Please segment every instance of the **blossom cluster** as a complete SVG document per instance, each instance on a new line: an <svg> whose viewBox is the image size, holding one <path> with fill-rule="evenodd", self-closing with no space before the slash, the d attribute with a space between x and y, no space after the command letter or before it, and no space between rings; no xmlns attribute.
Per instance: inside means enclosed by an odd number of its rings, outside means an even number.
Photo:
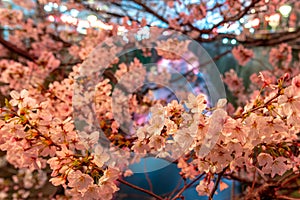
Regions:
<svg viewBox="0 0 300 200"><path fill-rule="evenodd" d="M134 174L128 168L130 164L139 162L141 158L148 156L161 158L177 166L184 181L195 181L197 194L210 196L219 188L220 192L228 187L219 177L237 180L251 186L245 190L250 194L257 186L274 188L276 193L285 182L281 181L292 175L299 177L300 162L299 141L300 123L300 54L295 62L292 57L292 47L288 44L281 44L268 52L269 61L259 73L255 73L250 76L251 85L246 86L238 70L245 69L250 60L259 61L253 51L241 45L233 48L232 54L242 67L224 73L223 80L229 90L237 99L235 108L224 99L220 99L214 107L204 94L183 94L182 101L175 100L171 101L154 99L154 91L168 84L173 75L161 67L156 71L154 67L148 69L137 57L127 62L116 57L132 43L142 50L143 56L150 57L152 53L168 60L187 59L186 53L192 45L182 37L168 37L171 32L158 29L142 29L139 33L130 34L114 24L112 30L107 31L88 28L85 36L69 30L56 30L49 21L37 23L30 19L23 19L22 12L0 7L0 25L9 30L8 41L15 45L0 44L0 95L4 97L4 106L0 108L0 169L12 169L6 177L0 177L0 199L35 199L39 198L54 199L113 199L125 177ZM180 12L177 17L164 20L173 29L186 32L195 38L212 39L218 35L215 27L199 32L193 23L205 19L209 12L219 9L224 19L229 21L247 9L240 2L229 0L210 9L204 3L192 4L186 9L190 12ZM61 3L61 0L51 0L27 1L14 0L15 4L30 9L38 4ZM129 17L123 17L123 26L128 30L146 26L148 22L143 18L140 25L136 22L130 22ZM82 110L82 120L75 114L76 104L86 104L91 103L94 110ZM91 79L89 75L98 81L92 89L88 90L78 83ZM69 9L74 8L83 9L76 1L64 2ZM176 8L180 1L168 1L166 3L170 9ZM193 67L190 80L196 81L198 77L194 73L201 71ZM90 131L90 124L97 124L101 131ZM77 86L84 91L79 96L74 95ZM104 136L109 141L109 145L100 145ZM145 82L157 83L155 87L143 86ZM254 2L259 6L266 6L268 1ZM122 41L107 37L121 35ZM278 6L274 4L267 12L275 11ZM185 25L191 29L181 29ZM94 102L85 102L90 98ZM18 49L13 54L11 49ZM98 66L100 70L92 70ZM182 198L179 193L175 197ZM22 56L16 57L16 52ZM102 43L101 49L97 44Z"/></svg>
<svg viewBox="0 0 300 200"><path fill-rule="evenodd" d="M84 153L84 146L79 139L77 134L74 129L74 124L70 117L62 120L63 116L59 115L56 116L52 114L51 110L48 110L49 103L45 101L40 103L30 97L27 90L23 90L19 93L13 90L10 94L12 98L7 104L5 109L1 109L0 133L1 131L0 145L0 149L6 152L6 158L9 163L19 168L28 168L31 172L38 170L45 169L48 163L52 172L50 181L54 186L63 185L65 189L70 188L70 195L76 198L76 196L86 199L97 198L110 199L112 194L118 190L114 182L119 175L119 171L112 168L104 168L97 160L97 156L89 153Z"/></svg>

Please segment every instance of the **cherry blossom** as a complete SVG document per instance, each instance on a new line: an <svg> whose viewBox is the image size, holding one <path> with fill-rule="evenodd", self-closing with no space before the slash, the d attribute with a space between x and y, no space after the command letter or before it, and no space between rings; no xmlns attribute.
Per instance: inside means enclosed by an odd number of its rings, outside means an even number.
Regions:
<svg viewBox="0 0 300 200"><path fill-rule="evenodd" d="M214 183L211 181L209 181L201 180L199 184L198 186L197 184L196 191L197 191L199 195L209 195L212 189L213 189Z"/></svg>
<svg viewBox="0 0 300 200"><path fill-rule="evenodd" d="M187 50L189 43L188 41L180 41L177 39L169 39L165 41L161 41L157 42L157 46L156 48L159 56L160 55L164 57L164 58L169 59L175 60L181 58L181 57ZM169 20L172 22L174 22L174 28L176 27L174 20Z"/></svg>
<svg viewBox="0 0 300 200"><path fill-rule="evenodd" d="M286 164L287 159L283 157L279 157L277 158L273 161L272 168L271 177L273 177L277 174L281 176L288 170L289 170L290 167Z"/></svg>
<svg viewBox="0 0 300 200"><path fill-rule="evenodd" d="M206 107L206 103L205 96L200 94L200 95L197 96L197 97L191 94L188 97L188 102L186 104L187 107L190 108L192 113L199 113L199 112L201 113Z"/></svg>
<svg viewBox="0 0 300 200"><path fill-rule="evenodd" d="M239 65L244 66L253 58L254 54L252 50L244 48L242 45L240 45L236 47L232 50L233 55L237 61L238 61Z"/></svg>
<svg viewBox="0 0 300 200"><path fill-rule="evenodd" d="M292 59L291 51L291 47L287 44L281 44L280 46L279 44L279 48L272 48L270 52L269 58L269 62L274 66L280 66L286 68L288 67Z"/></svg>
<svg viewBox="0 0 300 200"><path fill-rule="evenodd" d="M300 101L299 96L293 87L290 86L284 90L284 95L280 96L278 100L279 102L282 106L282 110L285 115L290 116L293 112L297 112L300 108Z"/></svg>
<svg viewBox="0 0 300 200"><path fill-rule="evenodd" d="M190 182L197 183L196 190L199 195L207 195L211 200L219 187L221 191L228 187L222 179L236 179L246 186L241 195L251 199L258 199L265 193L274 193L274 198L280 198L279 194L299 175L299 137L300 127L299 80L300 66L291 36L298 32L289 30L286 36L278 38L277 33L269 34L266 39L256 38L258 31L251 35L245 28L239 36L233 32L225 34L219 32L220 28L228 29L243 20L258 17L262 8L267 16L275 14L280 7L291 1L254 1L247 3L232 0L209 4L205 2L189 4L183 1L162 1L168 14L151 10L159 7L156 2L132 1L141 10L136 12L139 19L134 21L132 16L123 16L119 24L102 22L108 29L86 28L86 34L77 33L77 25L66 24L56 16L61 5L65 6L68 13L72 8L81 11L91 9L99 17L108 18L100 12L109 12L96 8L91 4L81 4L77 1L63 2L56 0L23 1L13 0L15 4L27 9L29 14L2 4L0 10L0 24L3 31L0 48L0 105L0 168L8 169L9 177L0 177L0 199L39 199L113 199L122 184L147 193L157 199L162 199L152 192L127 183L125 177L135 175L129 166L150 155L167 160L180 170L179 174L184 181L184 187L173 193L175 199L184 198L183 193ZM144 60L161 58L173 60L186 59L187 52L194 47L182 33L187 34L199 42L209 42L225 38L236 39L239 45L229 50L240 66L249 65L249 69L239 67L226 71L222 77L233 98L220 100L214 106L204 94L192 94L180 91L181 101L155 98L155 90L170 83L173 77L171 71L162 66L147 68ZM254 53L250 46L275 44L279 45L265 50L262 55L268 57L269 63L264 62L257 53L255 59L263 70L252 69ZM145 7L146 13L169 28L179 31L176 37L170 37L171 29L147 28L154 25L142 12ZM40 189L48 189L48 181L54 187L61 187L60 194L43 194ZM122 53L135 46L142 54L128 58ZM198 69L182 76L188 80L197 81ZM49 13L35 11L48 5L58 6ZM213 13L219 13L220 17L217 24L206 19ZM80 114L75 114L79 104L91 104L93 108L80 109ZM251 71L249 85L245 85L247 70ZM295 25L295 11L293 7L290 24ZM106 1L107 5L118 6L122 2ZM155 88L144 86L146 81L157 84ZM111 143L105 146L99 143L104 137ZM202 62L202 54L192 57ZM91 125L97 124L101 130L95 130ZM133 32L135 28L147 26L139 31ZM85 85L90 79L94 80L91 85ZM299 3L292 3L296 10ZM75 95L77 89L82 91Z"/></svg>
<svg viewBox="0 0 300 200"><path fill-rule="evenodd" d="M79 192L85 193L86 190L92 185L93 181L93 179L88 175L82 173L81 171L77 170L76 171L70 172L68 175L68 186L76 188Z"/></svg>

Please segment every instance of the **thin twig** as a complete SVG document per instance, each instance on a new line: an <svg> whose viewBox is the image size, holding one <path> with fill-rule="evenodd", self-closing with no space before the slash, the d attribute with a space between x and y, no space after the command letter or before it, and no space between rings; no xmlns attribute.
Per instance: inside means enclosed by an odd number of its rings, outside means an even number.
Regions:
<svg viewBox="0 0 300 200"><path fill-rule="evenodd" d="M167 24L170 22L162 16L156 13L158 12L153 10L145 4L143 3L139 0L133 0L133 2L140 6L147 12L150 14L151 14L163 22Z"/></svg>
<svg viewBox="0 0 300 200"><path fill-rule="evenodd" d="M232 180L231 191L231 200L235 200L235 180Z"/></svg>
<svg viewBox="0 0 300 200"><path fill-rule="evenodd" d="M234 117L234 119L242 118L246 117L244 116L246 115L262 108L267 107L269 104L274 103L272 101L279 97L281 95L279 92L275 95L265 103L262 105L255 107L254 107L251 109L245 112L240 115Z"/></svg>
<svg viewBox="0 0 300 200"><path fill-rule="evenodd" d="M300 174L291 174L291 177L290 178L286 177L284 178L286 179L283 179L281 184L279 185L282 187L288 183L288 182L292 182L291 181L300 177ZM279 180L278 182L280 182ZM294 175L296 176L293 176Z"/></svg>
<svg viewBox="0 0 300 200"><path fill-rule="evenodd" d="M172 197L176 192L180 190L179 188L183 180L184 179L180 179L180 182L179 180L176 186L173 191L169 194L167 195L170 197Z"/></svg>
<svg viewBox="0 0 300 200"><path fill-rule="evenodd" d="M191 182L183 187L176 195L175 197L170 200L175 200L179 198L180 198L180 197L184 191L190 187L204 175L206 173L203 173L200 175Z"/></svg>
<svg viewBox="0 0 300 200"><path fill-rule="evenodd" d="M256 169L255 167L254 172L253 180L251 188L251 193L253 191L256 183Z"/></svg>
<svg viewBox="0 0 300 200"><path fill-rule="evenodd" d="M144 169L145 177L147 181L151 192L153 192L153 186L150 178L149 177L149 173L148 175L146 164L146 159L144 162Z"/></svg>
<svg viewBox="0 0 300 200"><path fill-rule="evenodd" d="M299 198L295 198L282 195L275 196L279 199L288 200L299 200Z"/></svg>
<svg viewBox="0 0 300 200"><path fill-rule="evenodd" d="M227 168L228 167L224 168L222 172L219 173L213 189L212 190L209 196L209 200L212 200L215 193L217 189L223 175L227 169Z"/></svg>

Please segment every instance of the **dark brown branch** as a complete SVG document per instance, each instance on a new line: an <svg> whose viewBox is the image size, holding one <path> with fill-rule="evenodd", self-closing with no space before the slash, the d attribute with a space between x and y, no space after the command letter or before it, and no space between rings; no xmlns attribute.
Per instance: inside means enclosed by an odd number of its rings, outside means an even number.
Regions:
<svg viewBox="0 0 300 200"><path fill-rule="evenodd" d="M205 33L207 34L212 32L212 30L216 28L225 23L236 21L245 16L251 8L255 6L259 1L260 3L260 0L253 0L250 5L244 8L244 10L243 10L236 15L226 19L226 18L218 23L214 25L209 29L201 30L201 33Z"/></svg>
<svg viewBox="0 0 300 200"><path fill-rule="evenodd" d="M218 23L213 25L210 29L200 29L192 24L191 23L183 24L178 24L182 27L190 27L190 30L181 30L182 33L186 34L192 30L196 31L200 33L200 37L196 38L196 41L201 42L211 42L225 38L236 39L240 43L250 47L257 46L270 46L292 41L297 40L300 36L300 28L292 32L287 31L280 33L271 33L263 35L266 38L255 38L258 33L250 36L246 36L246 40L239 40L238 35L234 34L226 33L221 33L215 36L207 39L202 37L201 38L201 34L208 34L212 33L213 29L218 27L225 23L233 22L238 20L248 14L250 9L256 7L260 0L254 0L236 15L231 17L225 18ZM145 11L151 15L164 23L168 24L168 19L164 18L164 16L157 14L157 12L147 5L140 0L132 0L132 2L141 7ZM116 13L111 13L107 11L100 11L93 8L89 7L89 9L95 12L108 14L109 15L119 18L125 17L125 15L121 15ZM140 23L137 19L133 19L131 16L127 16L131 21L135 21ZM123 4L113 3L113 5L121 7ZM224 4L218 4L217 7L219 7ZM169 29L173 29L170 26Z"/></svg>
<svg viewBox="0 0 300 200"><path fill-rule="evenodd" d="M154 197L159 200L163 200L163 198L154 193L150 191L135 185L128 182L122 179L117 179L118 182L119 180L119 182L132 188L138 190L147 194L153 197Z"/></svg>
<svg viewBox="0 0 300 200"><path fill-rule="evenodd" d="M284 178L281 183L280 186L283 187L288 183L296 179L299 179L300 177L300 173L296 174L290 174L292 175L289 179L289 177Z"/></svg>
<svg viewBox="0 0 300 200"><path fill-rule="evenodd" d="M0 36L0 43L9 50L15 53L24 58L33 62L35 62L35 58L26 51L22 49L18 48L18 47L2 38L2 36Z"/></svg>
<svg viewBox="0 0 300 200"><path fill-rule="evenodd" d="M99 10L94 8L89 5L84 5L85 9L86 9L99 14L105 14L113 17L120 18L128 17L131 21L135 21L139 22L138 21L133 19L133 18L130 17L132 16L122 15L120 14L107 11Z"/></svg>
<svg viewBox="0 0 300 200"><path fill-rule="evenodd" d="M212 200L215 193L217 189L223 175L227 169L229 167L225 167L227 168L224 168L222 172L219 173L216 181L214 187L209 196L209 200Z"/></svg>
<svg viewBox="0 0 300 200"><path fill-rule="evenodd" d="M157 12L153 10L149 7L144 4L139 0L133 0L133 2L137 4L143 8L144 10L150 14L151 14L163 22L167 24L168 24L168 20L166 19L162 16L158 14L157 13Z"/></svg>
<svg viewBox="0 0 300 200"><path fill-rule="evenodd" d="M278 199L287 200L299 200L299 198L295 198L282 195L278 195L276 196Z"/></svg>
<svg viewBox="0 0 300 200"><path fill-rule="evenodd" d="M49 33L49 34L52 38L52 39L56 41L61 42L63 43L64 47L70 47L73 45L70 43L65 41L58 36L52 33Z"/></svg>
<svg viewBox="0 0 300 200"><path fill-rule="evenodd" d="M271 46L276 45L282 43L286 43L291 41L296 40L300 38L300 28L299 28L294 31L290 32L286 31L286 32L270 34L269 33L268 38L264 39L258 39L252 38L254 39L248 39L244 41L240 41L241 43L251 47L256 46Z"/></svg>
<svg viewBox="0 0 300 200"><path fill-rule="evenodd" d="M248 179L242 178L233 174L227 174L223 176L225 177L223 178L225 178L229 180L234 180L245 184L250 185L252 184L252 181Z"/></svg>
<svg viewBox="0 0 300 200"><path fill-rule="evenodd" d="M294 41L300 38L300 28L299 28L294 31L286 31L278 33L279 32L271 33L264 34L263 38L255 38L259 33L259 32L252 35L251 36L253 37L246 36L246 40L241 40L237 39L238 35L232 34L226 33L228 34L219 34L211 38L205 39L207 38L197 38L196 41L201 42L212 42L218 40L220 40L224 38L235 39L240 43L246 46L246 47L265 46L272 46L293 41Z"/></svg>
<svg viewBox="0 0 300 200"><path fill-rule="evenodd" d="M176 194L177 195L170 200L175 200L181 197L182 193L187 189L192 186L195 182L201 179L201 177L205 174L203 173L200 175L191 182L180 189L180 191Z"/></svg>

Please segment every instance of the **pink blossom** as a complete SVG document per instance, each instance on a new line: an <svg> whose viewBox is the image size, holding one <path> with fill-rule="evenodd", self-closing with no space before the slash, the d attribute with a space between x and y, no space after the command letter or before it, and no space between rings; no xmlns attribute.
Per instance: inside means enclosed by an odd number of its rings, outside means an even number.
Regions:
<svg viewBox="0 0 300 200"><path fill-rule="evenodd" d="M292 79L292 86L294 87L294 91L298 94L300 94L300 75L298 75Z"/></svg>
<svg viewBox="0 0 300 200"><path fill-rule="evenodd" d="M93 147L96 143L97 145L99 137L99 132L97 131L95 131L90 134L85 133L87 132L80 132L80 136L79 134L80 139L88 150L89 148Z"/></svg>
<svg viewBox="0 0 300 200"><path fill-rule="evenodd" d="M276 158L273 162L272 166L271 170L272 168L271 176L272 178L277 174L281 176L290 168L286 163L287 159L283 157L280 157Z"/></svg>
<svg viewBox="0 0 300 200"><path fill-rule="evenodd" d="M84 192L83 197L84 200L99 200L101 197L101 189L98 185L94 184L90 186L89 186L87 190Z"/></svg>
<svg viewBox="0 0 300 200"><path fill-rule="evenodd" d="M19 6L29 10L34 8L35 6L35 2L31 0L20 0L22 1L18 0L13 0L15 4L17 4Z"/></svg>
<svg viewBox="0 0 300 200"><path fill-rule="evenodd" d="M258 164L263 167L262 170L265 173L270 173L272 170L273 159L272 156L268 155L270 154L264 153L260 153L258 157L257 156Z"/></svg>
<svg viewBox="0 0 300 200"><path fill-rule="evenodd" d="M150 119L150 123L148 128L147 129L148 133L151 135L160 135L161 133L162 128L163 130L164 124L164 119L159 116L154 116L154 117Z"/></svg>
<svg viewBox="0 0 300 200"><path fill-rule="evenodd" d="M264 87L268 87L275 88L275 86L276 85L272 84L274 80L274 77L270 76L269 76L268 72L265 71L261 72L259 72L259 74L258 78L260 78L263 83L263 87L262 85L263 89ZM263 73L264 72L268 73L267 74Z"/></svg>
<svg viewBox="0 0 300 200"><path fill-rule="evenodd" d="M169 117L174 115L177 114L181 113L184 109L182 105L177 102L178 101L172 100L174 101L170 101L172 102L168 104L166 108L167 113L167 117L168 115Z"/></svg>
<svg viewBox="0 0 300 200"><path fill-rule="evenodd" d="M17 104L19 108L24 107L32 108L36 103L37 102L33 99L28 97L29 95L28 91L24 89L19 93L16 91L12 91L10 94L12 98L12 100L10 102L12 106L17 106Z"/></svg>
<svg viewBox="0 0 300 200"><path fill-rule="evenodd" d="M165 139L165 138L159 135L154 135L150 137L149 147L150 145L150 147L156 149L154 150L159 150L164 147Z"/></svg>
<svg viewBox="0 0 300 200"><path fill-rule="evenodd" d="M180 41L177 39L172 39L172 38L165 41L159 41L158 40L156 49L158 54L158 55L162 56L166 59L176 60L181 58L188 50L189 41ZM171 19L170 22L171 22L170 26L172 25L175 29L178 28L178 24L175 19Z"/></svg>
<svg viewBox="0 0 300 200"><path fill-rule="evenodd" d="M128 177L133 175L134 173L129 169L127 169L124 173L124 177Z"/></svg>
<svg viewBox="0 0 300 200"><path fill-rule="evenodd" d="M225 182L221 181L220 180L220 184L219 188L220 186L220 191L222 191L228 188L229 187Z"/></svg>
<svg viewBox="0 0 300 200"><path fill-rule="evenodd" d="M95 150L93 154L94 158L94 163L99 167L103 167L104 163L108 161L110 157L108 153L105 151L107 150L102 147L102 146L98 144L97 146L96 144Z"/></svg>
<svg viewBox="0 0 300 200"><path fill-rule="evenodd" d="M192 94L191 93L188 97L188 101L186 102L186 106L191 109L191 112L194 113L199 113L204 112L202 111L206 108L207 104L206 106L206 101L205 96L201 94L197 96L195 96Z"/></svg>
<svg viewBox="0 0 300 200"><path fill-rule="evenodd" d="M99 183L98 184L100 188L100 195L103 199L110 199L112 198L112 194L119 190L119 189L114 182L119 176L119 171L113 168L108 168L110 169L105 170L103 176L99 179Z"/></svg>
<svg viewBox="0 0 300 200"><path fill-rule="evenodd" d="M243 79L239 77L238 77L237 73L232 69L231 69L227 72L225 72L225 76L222 78L224 82L227 86L230 91L237 97L238 97L240 101L242 101L244 100L243 93L245 88L243 84Z"/></svg>
<svg viewBox="0 0 300 200"><path fill-rule="evenodd" d="M68 174L68 178L67 179L69 183L68 184L69 188L70 187L76 188L79 192L85 193L88 189L93 184L94 180L89 175L85 174L84 174L79 170L75 170L77 171L70 172L70 174Z"/></svg>
<svg viewBox="0 0 300 200"><path fill-rule="evenodd" d="M230 119L227 119L224 125L222 132L223 135L226 136L225 141L227 143L231 141L231 142L245 144L247 136L248 136L248 127L244 126L243 125L241 121L242 120L233 120L232 118L228 118Z"/></svg>
<svg viewBox="0 0 300 200"><path fill-rule="evenodd" d="M235 59L238 61L239 65L244 66L253 58L254 54L252 50L244 48L242 45L240 45L238 46L233 48L232 53Z"/></svg>
<svg viewBox="0 0 300 200"><path fill-rule="evenodd" d="M174 1L172 0L168 0L167 3L167 4L169 8L173 8L174 6Z"/></svg>
<svg viewBox="0 0 300 200"><path fill-rule="evenodd" d="M190 18L196 20L200 20L206 17L207 13L206 9L207 9L205 5L201 4L197 5L192 6L191 13L191 14Z"/></svg>
<svg viewBox="0 0 300 200"><path fill-rule="evenodd" d="M137 140L139 141L137 141L133 144L132 148L134 151L135 152L141 154L146 154L150 149L149 145L144 141L143 140L141 141Z"/></svg>
<svg viewBox="0 0 300 200"><path fill-rule="evenodd" d="M19 24L20 24L21 20L23 17L23 13L19 10L8 9L4 8L0 8L0 23L2 26L5 25L13 26Z"/></svg>
<svg viewBox="0 0 300 200"><path fill-rule="evenodd" d="M183 161L185 160L181 158L178 161L178 165L177 163L178 168L182 169L181 170L180 174L184 176L186 178L193 179L200 173L198 172L197 172L195 167L191 164L186 162L187 161Z"/></svg>
<svg viewBox="0 0 300 200"><path fill-rule="evenodd" d="M183 151L187 151L191 146L193 142L193 138L190 133L188 129L182 129L175 132L174 137L174 141L181 147Z"/></svg>
<svg viewBox="0 0 300 200"><path fill-rule="evenodd" d="M280 44L278 48L272 48L269 54L269 62L275 67L282 68L280 67L286 68L288 67L292 60L292 51L291 46L285 43L281 44Z"/></svg>
<svg viewBox="0 0 300 200"><path fill-rule="evenodd" d="M55 186L58 186L63 184L67 181L63 178L61 177L55 177L53 179L52 177L49 181Z"/></svg>
<svg viewBox="0 0 300 200"><path fill-rule="evenodd" d="M214 185L213 181L208 181L210 182L203 180L202 180L198 183L200 184L196 187L196 191L197 191L199 195L204 195L209 196L214 186Z"/></svg>
<svg viewBox="0 0 300 200"><path fill-rule="evenodd" d="M288 116L289 116L294 112L299 112L300 110L300 94L298 97L297 94L295 91L295 87L289 86L291 87L286 88L283 95L278 98L278 101L282 108L283 113Z"/></svg>

